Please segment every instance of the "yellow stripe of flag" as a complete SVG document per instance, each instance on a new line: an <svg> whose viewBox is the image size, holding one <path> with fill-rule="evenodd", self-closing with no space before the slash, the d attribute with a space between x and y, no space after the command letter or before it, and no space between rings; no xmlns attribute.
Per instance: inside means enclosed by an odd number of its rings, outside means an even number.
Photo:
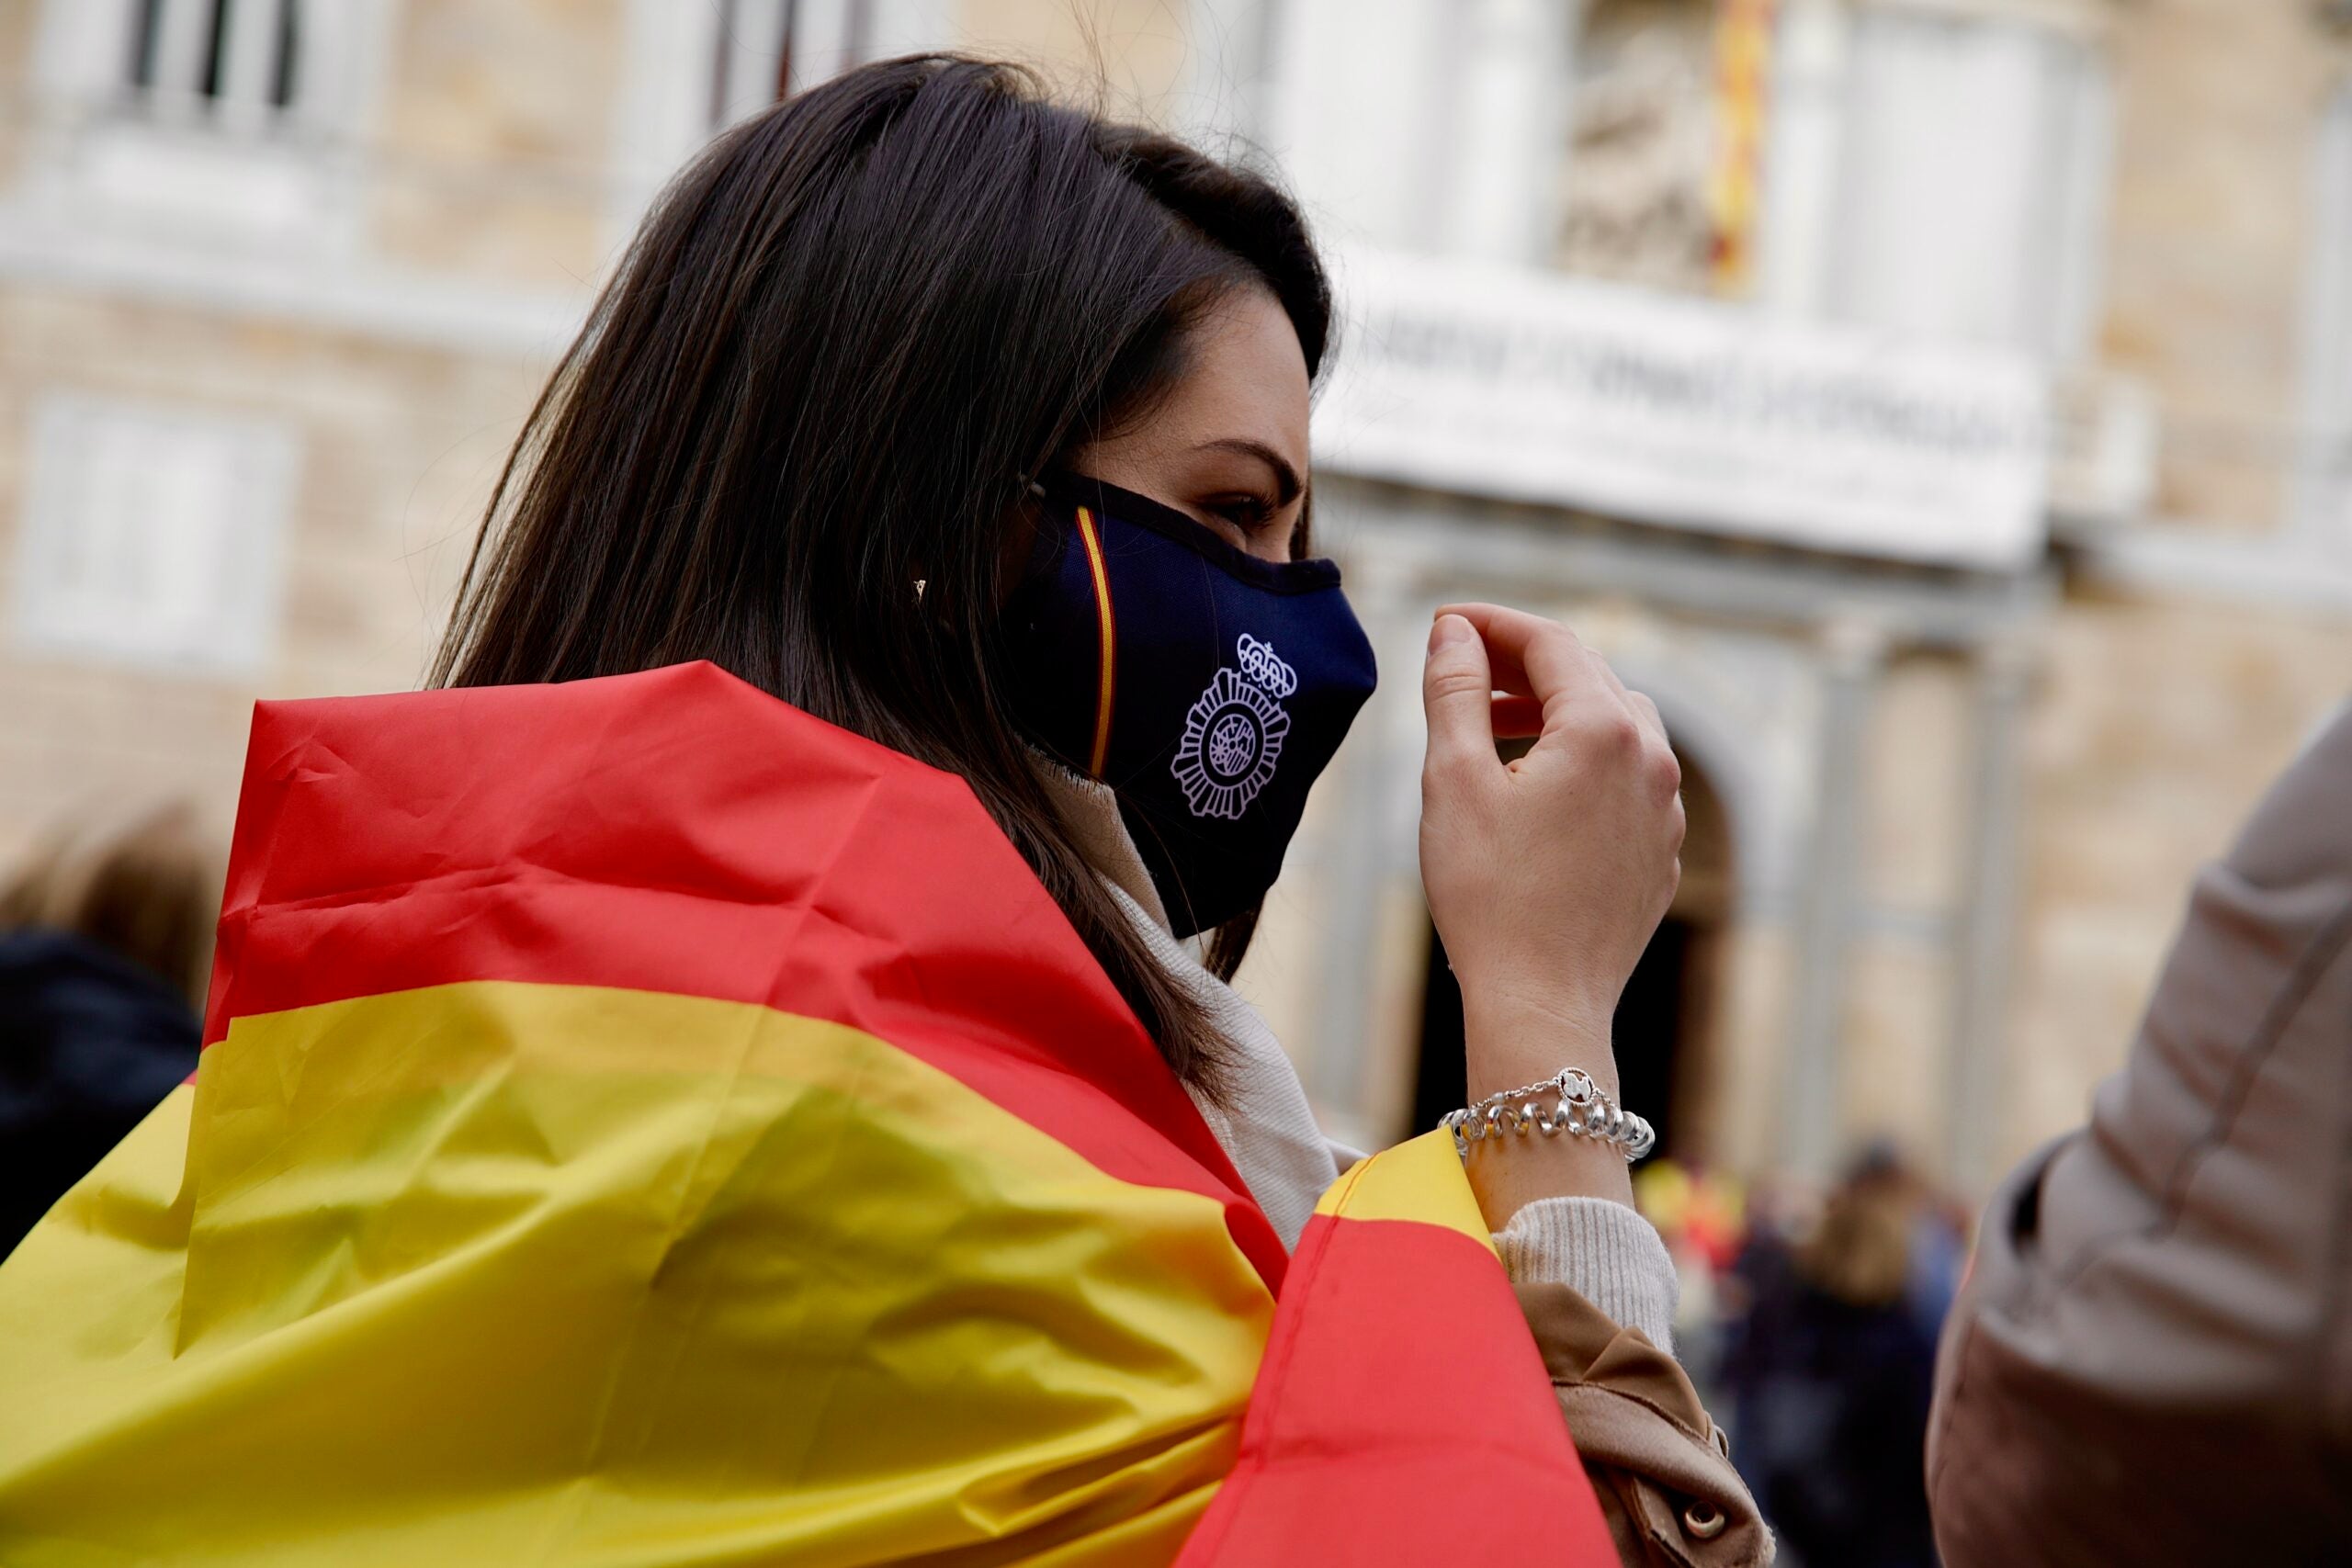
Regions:
<svg viewBox="0 0 2352 1568"><path fill-rule="evenodd" d="M959 1561L1168 1562L1229 1466L1272 1306L1211 1198L1118 1181L944 1073L861 1032L745 1003L583 987L478 981L239 1019L199 1074L74 1192L0 1273L0 1381L17 1405L0 1426L0 1561L393 1563L534 1562L559 1540L575 1562L856 1562L956 1551Z"/></svg>

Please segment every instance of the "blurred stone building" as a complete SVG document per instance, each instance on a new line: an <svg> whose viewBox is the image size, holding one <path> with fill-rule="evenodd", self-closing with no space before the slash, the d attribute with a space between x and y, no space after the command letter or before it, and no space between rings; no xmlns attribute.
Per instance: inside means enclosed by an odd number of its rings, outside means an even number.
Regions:
<svg viewBox="0 0 2352 1568"><path fill-rule="evenodd" d="M1743 1168L1824 1168L1858 1137L1887 1133L1967 1185L2079 1114L2088 1086L2119 1058L2190 874L2352 678L2352 6L2296 0L0 0L0 855L56 818L111 797L186 794L226 824L252 699L413 685L497 466L553 355L660 180L718 126L854 61L938 45L1012 51L1085 92L1279 167L1332 245L1350 323L1318 418L1318 527L1343 556L1389 678L1318 797L1246 976L1337 1127L1368 1140L1396 1134L1458 1092L1458 1021L1415 881L1419 646L1435 604L1501 597L1563 615L1662 705L1688 762L1692 832L1685 889L1620 1019L1627 1092L1683 1154Z"/></svg>

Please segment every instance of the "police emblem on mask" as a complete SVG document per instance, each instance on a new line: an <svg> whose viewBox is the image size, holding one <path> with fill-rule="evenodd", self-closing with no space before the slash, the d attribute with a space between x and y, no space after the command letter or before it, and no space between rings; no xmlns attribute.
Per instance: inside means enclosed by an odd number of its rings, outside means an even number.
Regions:
<svg viewBox="0 0 2352 1568"><path fill-rule="evenodd" d="M1272 645L1242 633L1237 643L1236 668L1221 669L1189 711L1172 770L1194 816L1238 819L1274 773L1291 720L1280 703L1297 690L1296 671L1276 655Z"/></svg>

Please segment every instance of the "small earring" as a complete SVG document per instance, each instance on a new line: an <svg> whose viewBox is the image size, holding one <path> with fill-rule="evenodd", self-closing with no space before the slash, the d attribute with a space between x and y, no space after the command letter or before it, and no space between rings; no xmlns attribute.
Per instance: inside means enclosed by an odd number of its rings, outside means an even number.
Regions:
<svg viewBox="0 0 2352 1568"><path fill-rule="evenodd" d="M926 586L927 579L915 579L914 583L915 595L919 602L922 599Z"/></svg>

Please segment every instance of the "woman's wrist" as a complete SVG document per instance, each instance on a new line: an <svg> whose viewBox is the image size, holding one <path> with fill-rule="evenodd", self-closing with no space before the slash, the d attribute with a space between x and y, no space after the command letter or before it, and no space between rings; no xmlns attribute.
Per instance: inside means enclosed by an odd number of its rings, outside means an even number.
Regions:
<svg viewBox="0 0 2352 1568"><path fill-rule="evenodd" d="M1618 1090L1618 1076L1612 1043L1612 1010L1575 995L1464 984L1464 996L1466 1066L1471 1098L1475 1100L1551 1077L1568 1066L1583 1071L1612 1097Z"/></svg>
<svg viewBox="0 0 2352 1568"><path fill-rule="evenodd" d="M1617 1075L1607 1013L1574 998L1533 997L1465 987L1464 1020L1471 1101L1574 1068L1583 1071L1613 1098L1617 1092ZM1498 1230L1525 1204L1551 1197L1587 1195L1631 1204L1632 1193L1624 1156L1615 1145L1582 1136L1490 1138L1472 1146L1464 1167L1488 1227Z"/></svg>

